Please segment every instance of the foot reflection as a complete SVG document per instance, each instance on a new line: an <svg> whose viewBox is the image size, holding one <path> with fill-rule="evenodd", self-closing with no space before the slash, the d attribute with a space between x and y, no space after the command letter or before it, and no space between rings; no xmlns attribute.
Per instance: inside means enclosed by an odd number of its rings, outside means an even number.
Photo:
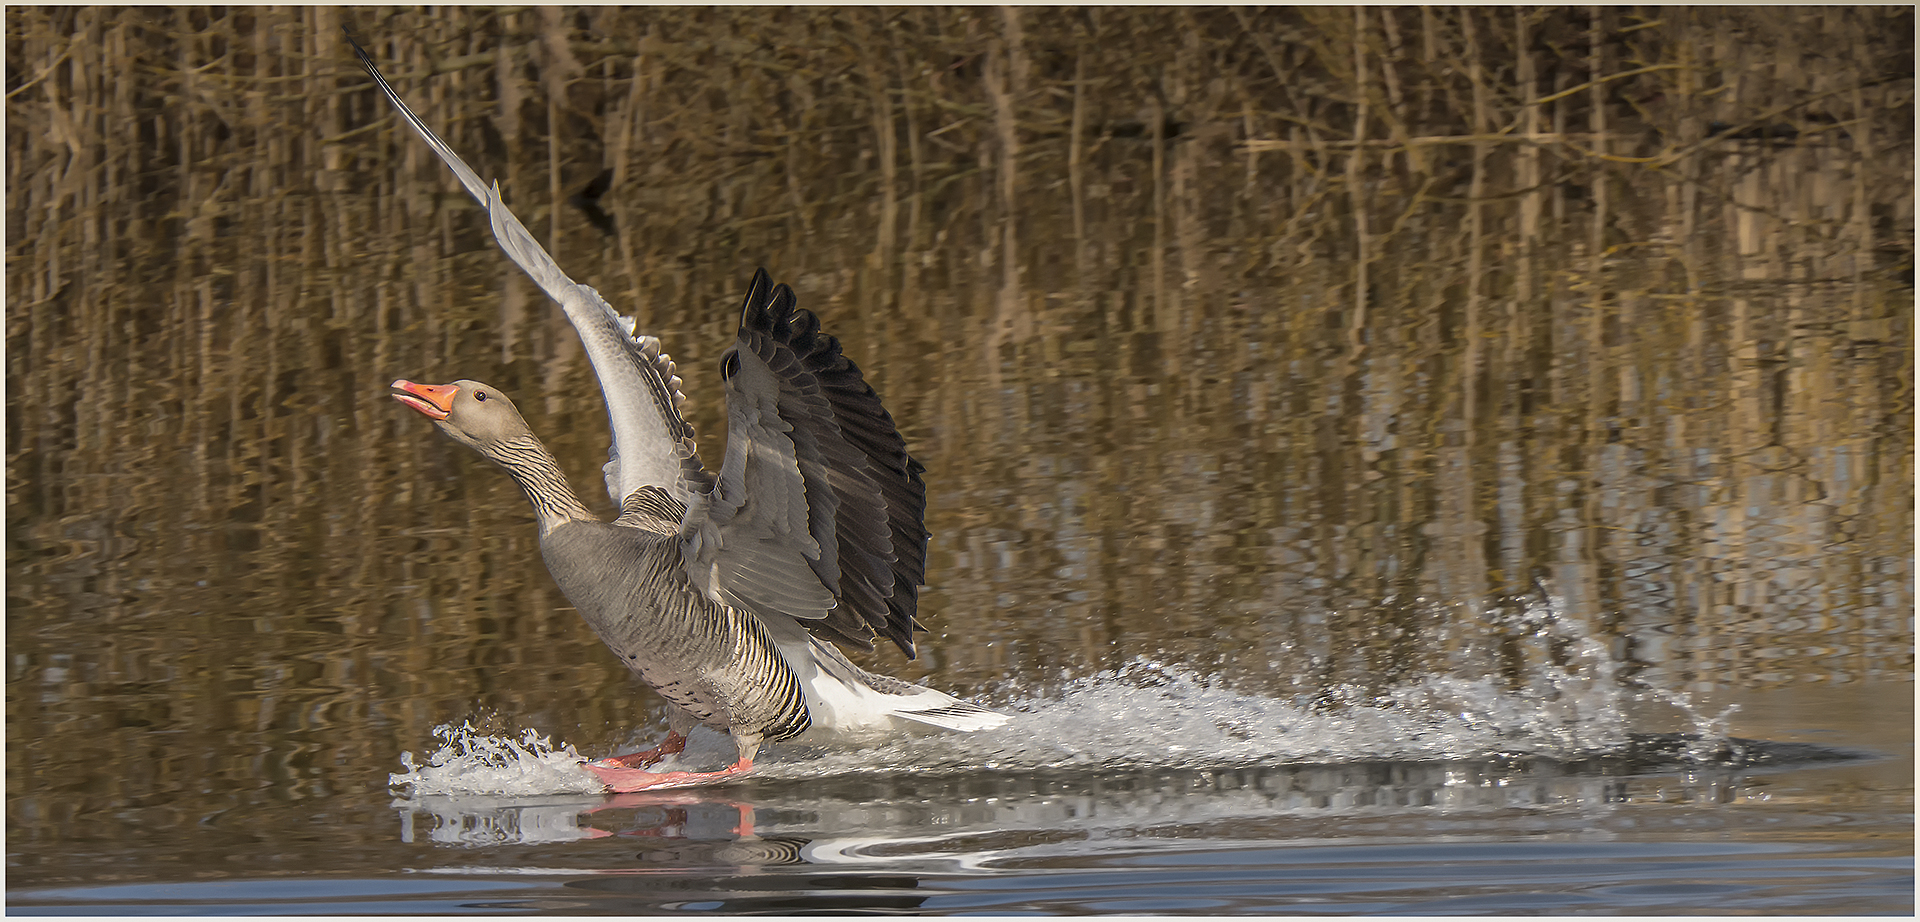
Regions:
<svg viewBox="0 0 1920 922"><path fill-rule="evenodd" d="M736 800L679 791L652 791L611 795L601 804L587 810L588 816L613 810L655 807L664 811L669 821L657 825L637 827L618 833L622 835L668 838L682 838L686 836L686 824L689 807L712 805L728 807L735 811L737 823L730 831L734 835L750 838L754 837L754 806Z"/></svg>

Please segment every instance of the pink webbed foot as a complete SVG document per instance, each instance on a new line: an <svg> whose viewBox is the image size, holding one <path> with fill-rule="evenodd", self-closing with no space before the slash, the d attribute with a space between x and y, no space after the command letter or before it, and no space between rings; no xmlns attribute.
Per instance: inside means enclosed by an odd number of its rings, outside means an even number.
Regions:
<svg viewBox="0 0 1920 922"><path fill-rule="evenodd" d="M625 793L691 787L721 782L751 771L751 762L745 759L723 770L711 772L674 772L656 773L609 763L615 760L604 761L583 763L583 767L600 778L612 793Z"/></svg>
<svg viewBox="0 0 1920 922"><path fill-rule="evenodd" d="M590 767L594 766L631 769L644 767L653 764L670 755L678 754L685 749L686 737L676 732L670 731L666 738L653 748L632 753L584 763Z"/></svg>

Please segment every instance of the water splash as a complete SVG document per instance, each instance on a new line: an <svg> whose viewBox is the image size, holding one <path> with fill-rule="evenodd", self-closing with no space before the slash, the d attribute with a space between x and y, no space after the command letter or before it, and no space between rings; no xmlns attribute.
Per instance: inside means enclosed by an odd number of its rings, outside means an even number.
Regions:
<svg viewBox="0 0 1920 922"><path fill-rule="evenodd" d="M556 793L596 793L603 788L596 778L577 766L582 757L565 742L556 747L549 738L530 728L523 731L518 741L484 734L467 721L457 726L447 724L434 728L434 735L442 741L440 747L419 764L411 751L403 752L401 760L406 772L389 774L389 786L411 785L416 794L495 794L522 795Z"/></svg>
<svg viewBox="0 0 1920 922"><path fill-rule="evenodd" d="M1676 756L1701 765L1738 760L1746 755L1730 736L1731 717L1740 709L1734 704L1711 716L1705 713L1690 693L1620 676L1620 665L1610 654L1608 646L1595 637L1580 619L1571 614L1562 598L1543 583L1538 600L1527 607L1526 616L1540 637L1557 639L1571 644L1572 668L1564 672L1545 671L1540 678L1556 689L1576 692L1561 699L1589 706L1591 719L1609 724L1609 732L1625 732L1627 705L1631 700L1659 702L1673 708L1691 731L1682 735L1688 742Z"/></svg>
<svg viewBox="0 0 1920 922"><path fill-rule="evenodd" d="M1356 685L1335 686L1311 697L1284 698L1240 690L1191 668L1146 658L997 705L1017 718L1006 726L976 733L906 736L871 749L821 748L786 743L765 748L755 770L762 779L810 779L858 775L1157 769L1221 769L1292 763L1404 762L1525 757L1576 759L1627 751L1630 746L1628 705L1638 700L1658 700L1683 710L1699 733L1687 756L1703 763L1726 757L1726 714L1704 719L1684 694L1623 681L1608 646L1563 610L1560 600L1545 592L1520 615L1533 640L1557 650L1556 663L1537 664L1518 688L1505 678L1429 675L1379 693ZM411 786L414 794L524 794L597 792L600 783L577 765L582 755L529 729L517 741L488 736L464 724L435 729L443 744L423 765L404 755L407 772L390 775L390 784ZM733 759L731 742L712 731L696 731L680 758L661 763L661 770L714 768Z"/></svg>
<svg viewBox="0 0 1920 922"><path fill-rule="evenodd" d="M1236 690L1187 668L1141 658L1115 669L1070 682L1057 694L1020 700L1010 708L1017 720L1003 727L971 734L912 737L863 751L824 751L766 766L766 777L803 778L861 772L943 772L1182 768L1219 769L1292 762L1424 761L1512 755L1583 756L1623 748L1628 740L1624 724L1588 689L1553 686L1549 695L1533 690L1512 691L1495 681L1429 677L1377 696L1346 686L1310 701L1282 699Z"/></svg>

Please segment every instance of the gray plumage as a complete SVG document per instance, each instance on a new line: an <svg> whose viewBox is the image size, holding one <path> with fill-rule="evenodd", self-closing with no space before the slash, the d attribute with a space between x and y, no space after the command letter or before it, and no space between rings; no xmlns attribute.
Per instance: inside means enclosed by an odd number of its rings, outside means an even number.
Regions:
<svg viewBox="0 0 1920 922"><path fill-rule="evenodd" d="M905 723L970 731L1005 723L1004 716L919 686L869 673L852 664L825 639L869 650L877 633L912 658L927 539L923 467L911 457L881 400L811 313L796 306L792 290L757 271L742 305L736 342L721 357L729 423L726 456L717 474L704 468L695 449L675 366L654 337L639 336L593 289L569 279L503 204L497 185L488 186L407 108L356 42L354 49L384 95L488 211L491 226L504 251L562 307L582 338L607 400L613 437L604 478L622 513L610 524L593 520L510 400L490 386L466 379L438 387L396 380L393 396L432 418L443 431L501 465L519 483L537 513L543 557L561 590L620 659L676 706L667 743L647 755L655 759L697 722L733 734L741 759L728 773L746 770L759 744L821 730L832 736L867 737Z"/></svg>
<svg viewBox="0 0 1920 922"><path fill-rule="evenodd" d="M544 531L540 544L547 567L565 595L604 643L663 697L700 724L737 735L742 744L790 739L809 729L811 722L800 687L759 619L744 610L715 603L697 591L686 579L678 535L681 516L669 515L677 505L662 491L642 488L653 503L633 503L614 525L576 518Z"/></svg>

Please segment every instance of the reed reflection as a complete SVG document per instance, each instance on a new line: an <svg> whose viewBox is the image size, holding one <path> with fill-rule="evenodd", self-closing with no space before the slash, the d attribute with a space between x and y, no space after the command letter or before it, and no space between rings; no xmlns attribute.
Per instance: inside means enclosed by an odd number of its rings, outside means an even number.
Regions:
<svg viewBox="0 0 1920 922"><path fill-rule="evenodd" d="M1275 696L1380 693L1429 676L1531 683L1597 644L1624 675L1671 690L1854 686L1912 678L1912 128L1910 10L1902 8L1675 9L1652 21L1626 9L1079 9L1060 15L978 9L588 9L560 18L532 9L10 9L7 270L9 845L56 857L75 831L146 804L170 832L234 805L305 804L376 783L445 721L494 712L603 752L652 723L657 700L628 681L539 572L530 521L514 486L419 434L383 391L395 376L482 377L512 392L576 483L593 480L608 438L574 334L493 251L484 226L362 88L338 26L351 17L453 145L485 159L536 236L663 339L682 367L715 368L745 266L779 264L857 356L929 469L928 657L870 666L989 699L1157 657ZM1526 606L1547 584L1578 631L1544 632ZM602 224L565 200L609 170ZM692 393L695 428L721 431L719 393ZM733 45L739 35L783 35L772 49Z"/></svg>

